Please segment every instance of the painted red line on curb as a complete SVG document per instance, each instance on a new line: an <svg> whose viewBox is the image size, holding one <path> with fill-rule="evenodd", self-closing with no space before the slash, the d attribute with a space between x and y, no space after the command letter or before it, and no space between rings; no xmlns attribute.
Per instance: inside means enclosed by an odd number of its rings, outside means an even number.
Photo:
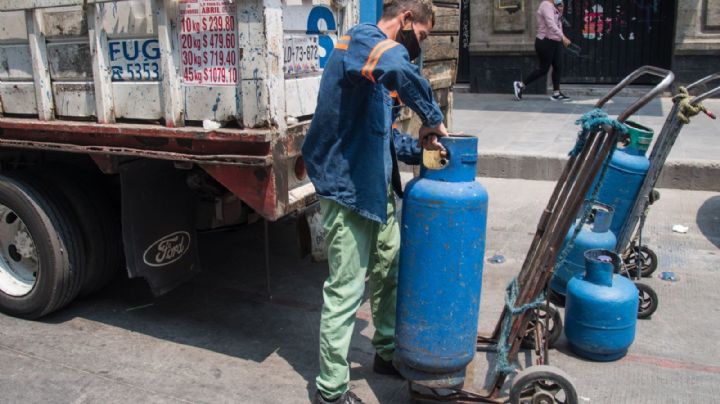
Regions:
<svg viewBox="0 0 720 404"><path fill-rule="evenodd" d="M678 361L664 358L632 354L627 354L623 360L625 361L653 365L663 368L668 369L688 370L709 373L720 374L720 366L712 366Z"/></svg>

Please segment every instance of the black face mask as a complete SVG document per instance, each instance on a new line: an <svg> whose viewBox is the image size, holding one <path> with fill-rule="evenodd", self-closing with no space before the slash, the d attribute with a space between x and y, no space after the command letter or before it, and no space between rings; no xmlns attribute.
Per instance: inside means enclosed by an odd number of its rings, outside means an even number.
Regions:
<svg viewBox="0 0 720 404"><path fill-rule="evenodd" d="M417 39L417 37L411 25L411 28L406 30L402 29L399 31L396 37L396 41L404 46L407 50L411 61L416 59L420 55L421 51L420 45Z"/></svg>

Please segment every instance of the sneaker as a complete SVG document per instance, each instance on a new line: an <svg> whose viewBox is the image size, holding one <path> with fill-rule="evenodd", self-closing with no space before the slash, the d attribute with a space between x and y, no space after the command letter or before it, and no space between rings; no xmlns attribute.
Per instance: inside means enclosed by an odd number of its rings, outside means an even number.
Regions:
<svg viewBox="0 0 720 404"><path fill-rule="evenodd" d="M348 390L340 396L334 400L328 400L323 397L319 391L317 391L313 402L315 404L363 404L363 401L352 392Z"/></svg>
<svg viewBox="0 0 720 404"><path fill-rule="evenodd" d="M524 87L521 81L515 81L513 84L514 93L516 100L520 101L522 98L522 94Z"/></svg>
<svg viewBox="0 0 720 404"><path fill-rule="evenodd" d="M388 361L384 360L376 353L374 358L373 367L373 371L378 374L385 375L396 376L401 377L401 375L395 367L392 362L393 361Z"/></svg>
<svg viewBox="0 0 720 404"><path fill-rule="evenodd" d="M571 100L571 97L565 95L561 92L560 92L556 95L554 94L550 96L550 99L554 101L567 101Z"/></svg>

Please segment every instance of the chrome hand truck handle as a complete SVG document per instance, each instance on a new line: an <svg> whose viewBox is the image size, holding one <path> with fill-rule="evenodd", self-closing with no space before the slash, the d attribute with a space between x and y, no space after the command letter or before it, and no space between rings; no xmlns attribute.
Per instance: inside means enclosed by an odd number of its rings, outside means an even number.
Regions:
<svg viewBox="0 0 720 404"><path fill-rule="evenodd" d="M638 99L619 115L618 121L623 122L629 117L646 105L653 99L667 89L674 80L674 74L668 70L653 66L643 66L634 71L627 76L619 83L606 95L596 103L595 108L601 108L611 99L623 89L639 78L647 74L663 78L664 79L650 91Z"/></svg>
<svg viewBox="0 0 720 404"><path fill-rule="evenodd" d="M707 91L697 96L689 102L694 106L706 99L714 96L720 94L720 86L718 86L713 89ZM703 85L716 80L720 80L720 72L705 77L685 87L690 90L698 86Z"/></svg>

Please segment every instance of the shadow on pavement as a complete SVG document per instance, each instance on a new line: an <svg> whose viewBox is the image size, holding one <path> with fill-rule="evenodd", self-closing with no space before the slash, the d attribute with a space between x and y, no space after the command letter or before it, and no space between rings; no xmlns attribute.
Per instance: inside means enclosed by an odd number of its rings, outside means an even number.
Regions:
<svg viewBox="0 0 720 404"><path fill-rule="evenodd" d="M199 241L204 271L194 279L165 295L154 298L144 280L118 279L106 289L93 296L81 300L42 320L51 323L61 323L76 317L84 318L172 342L200 348L262 364L270 355L278 354L306 381L309 400L315 395L315 380L318 370L318 334L322 295L322 285L327 273L327 263L313 263L308 258L300 259L295 234L295 221L287 220L270 224L272 298L267 297L261 222L235 230L201 234ZM381 398L385 394L397 395L403 382L391 383L372 372L373 348L369 339L359 333L368 326L368 321L358 318L348 360L362 366L351 370L351 378L366 379L381 402L391 402ZM275 371L268 367L267 374Z"/></svg>
<svg viewBox="0 0 720 404"><path fill-rule="evenodd" d="M713 196L704 202L698 211L696 221L699 229L706 238L717 247L720 248L720 196Z"/></svg>

